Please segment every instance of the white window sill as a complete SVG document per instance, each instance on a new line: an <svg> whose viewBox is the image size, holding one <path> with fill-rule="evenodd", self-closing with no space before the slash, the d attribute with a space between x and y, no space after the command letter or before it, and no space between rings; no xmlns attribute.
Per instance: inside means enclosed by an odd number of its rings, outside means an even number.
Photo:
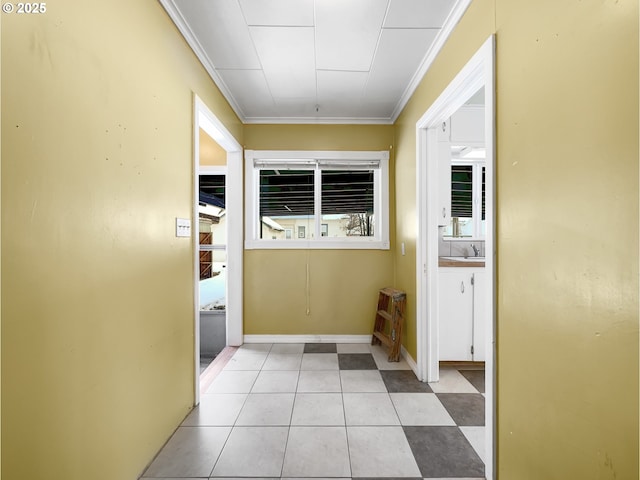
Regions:
<svg viewBox="0 0 640 480"><path fill-rule="evenodd" d="M334 240L325 239L321 240L263 240L245 241L245 250L270 249L327 249L344 250L355 249L385 250L389 250L390 246L388 241L373 240Z"/></svg>

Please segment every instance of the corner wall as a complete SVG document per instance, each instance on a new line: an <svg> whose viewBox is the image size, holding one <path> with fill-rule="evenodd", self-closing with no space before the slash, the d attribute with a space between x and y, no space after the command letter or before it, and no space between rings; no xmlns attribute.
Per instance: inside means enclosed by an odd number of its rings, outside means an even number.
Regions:
<svg viewBox="0 0 640 480"><path fill-rule="evenodd" d="M194 403L193 250L191 240L175 237L175 217L191 217L193 193L193 95L195 91L241 142L242 127L158 2L56 0L47 4L47 13L36 15L2 14L2 452L2 474L8 479L136 479Z"/></svg>
<svg viewBox="0 0 640 480"><path fill-rule="evenodd" d="M588 479L638 478L638 2L630 0L614 2L531 2L520 0L475 0L396 123L397 184L410 184L415 172L415 123L489 35L496 33L497 103L497 298L498 478L523 480L583 478ZM398 285L415 292L415 188L397 189L397 241L412 245L410 257L396 257ZM407 349L415 353L415 330L409 330ZM410 312L410 324L415 328L415 312Z"/></svg>

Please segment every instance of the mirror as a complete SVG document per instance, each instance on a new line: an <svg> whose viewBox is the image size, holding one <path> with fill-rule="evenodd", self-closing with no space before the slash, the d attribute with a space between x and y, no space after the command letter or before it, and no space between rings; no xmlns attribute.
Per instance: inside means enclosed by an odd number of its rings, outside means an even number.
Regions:
<svg viewBox="0 0 640 480"><path fill-rule="evenodd" d="M450 119L451 175L451 218L448 225L443 228L443 237L448 238L483 239L486 234L485 191L485 160L484 135L484 87L479 90L452 115Z"/></svg>

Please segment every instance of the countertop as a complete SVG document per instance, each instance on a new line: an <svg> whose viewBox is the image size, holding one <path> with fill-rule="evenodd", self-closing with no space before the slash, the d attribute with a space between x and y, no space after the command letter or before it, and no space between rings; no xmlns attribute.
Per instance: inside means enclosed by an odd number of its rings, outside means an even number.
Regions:
<svg viewBox="0 0 640 480"><path fill-rule="evenodd" d="M465 257L439 257L439 267L450 267L481 268L485 268L485 262L473 259L469 259Z"/></svg>

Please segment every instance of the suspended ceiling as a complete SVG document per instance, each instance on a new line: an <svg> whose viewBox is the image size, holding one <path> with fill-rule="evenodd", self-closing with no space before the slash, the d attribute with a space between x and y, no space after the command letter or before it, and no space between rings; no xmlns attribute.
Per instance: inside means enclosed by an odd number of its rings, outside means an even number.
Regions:
<svg viewBox="0 0 640 480"><path fill-rule="evenodd" d="M159 0L243 123L393 123L410 97L471 0Z"/></svg>

